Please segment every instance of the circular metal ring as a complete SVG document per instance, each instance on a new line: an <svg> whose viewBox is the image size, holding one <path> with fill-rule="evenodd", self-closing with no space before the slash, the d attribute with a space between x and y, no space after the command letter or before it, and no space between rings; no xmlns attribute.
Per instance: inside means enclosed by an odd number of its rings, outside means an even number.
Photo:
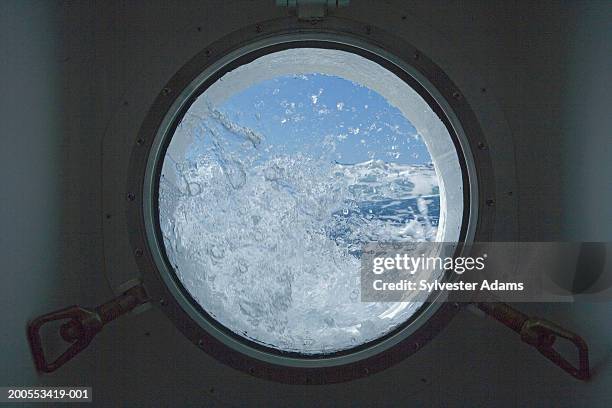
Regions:
<svg viewBox="0 0 612 408"><path fill-rule="evenodd" d="M477 148L485 141L477 119L460 92L440 68L412 46L373 27L367 30L359 23L329 18L316 27L289 18L259 24L260 30L248 27L212 44L186 64L161 91L141 127L131 156L127 195L130 199L127 206L128 229L132 246L144 252L136 259L147 291L176 325L197 345L224 363L253 375L283 382L305 384L341 382L365 376L384 369L414 353L434 336L461 308L453 302L434 302L424 305L414 317L397 329L376 341L345 352L311 358L273 350L238 337L211 319L193 300L177 279L168 264L160 239L157 212L157 189L162 159L174 129L182 115L200 93L225 73L262 55L288 48L302 47L335 48L356 53L379 63L407 82L424 98L444 123L452 136L459 155L463 173L465 199L462 241L490 241L493 225L494 207L485 204L494 196L494 177L490 159L486 151Z"/></svg>

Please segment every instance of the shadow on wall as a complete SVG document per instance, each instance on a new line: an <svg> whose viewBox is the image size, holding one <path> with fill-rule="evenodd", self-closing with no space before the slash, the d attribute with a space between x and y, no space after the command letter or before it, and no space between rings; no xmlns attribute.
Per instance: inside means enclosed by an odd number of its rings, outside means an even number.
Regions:
<svg viewBox="0 0 612 408"><path fill-rule="evenodd" d="M66 7L59 3L8 1L0 5L0 38L3 54L1 67L5 97L0 101L1 111L0 132L3 136L2 159L6 177L3 186L2 224L5 232L2 238L3 279L0 308L5 311L0 346L3 351L3 369L0 373L0 385L55 384L66 382L63 374L53 377L39 377L35 371L26 339L26 322L35 316L66 306L66 302L93 304L111 295L104 280L99 225L99 139L90 128L98 111L90 88L93 48L85 46L94 33L85 29L76 36L70 29L76 20L83 24L93 19L93 7ZM82 374L89 371L92 359L84 358L73 368ZM74 383L75 373L71 373L69 382Z"/></svg>
<svg viewBox="0 0 612 408"><path fill-rule="evenodd" d="M567 44L566 75L561 102L561 123L557 124L561 137L563 168L563 195L566 207L563 215L564 239L576 241L612 241L612 116L609 109L612 104L612 44L609 40L612 36L612 2L584 2L578 10L577 24L568 24L567 28L572 32L571 41Z"/></svg>

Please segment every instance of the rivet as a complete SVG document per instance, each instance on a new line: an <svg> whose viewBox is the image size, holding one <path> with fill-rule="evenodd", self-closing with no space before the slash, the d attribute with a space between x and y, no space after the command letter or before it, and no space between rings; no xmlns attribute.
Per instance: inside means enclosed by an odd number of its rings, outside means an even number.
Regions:
<svg viewBox="0 0 612 408"><path fill-rule="evenodd" d="M407 15L406 17L405 15L401 17L402 20L406 20L407 19Z"/></svg>
<svg viewBox="0 0 612 408"><path fill-rule="evenodd" d="M202 27L200 26L199 26L196 28L198 32L201 32L202 31Z"/></svg>
<svg viewBox="0 0 612 408"><path fill-rule="evenodd" d="M259 24L258 23L255 27L256 32L258 33L262 32L262 28L263 29L261 25Z"/></svg>
<svg viewBox="0 0 612 408"><path fill-rule="evenodd" d="M210 57L212 53L213 52L209 49L205 50L205 53L206 57Z"/></svg>
<svg viewBox="0 0 612 408"><path fill-rule="evenodd" d="M480 150L487 150L487 146L482 142L479 142L478 145L477 145Z"/></svg>
<svg viewBox="0 0 612 408"><path fill-rule="evenodd" d="M134 253L136 257L141 257L143 254L143 250L140 248L136 248L138 249L135 249Z"/></svg>
<svg viewBox="0 0 612 408"><path fill-rule="evenodd" d="M508 191L507 194L508 196L512 196L513 195L513 191Z"/></svg>
<svg viewBox="0 0 612 408"><path fill-rule="evenodd" d="M372 28L372 27L368 25L368 26L365 27L366 33L367 34L371 34Z"/></svg>
<svg viewBox="0 0 612 408"><path fill-rule="evenodd" d="M134 201L136 197L134 193L130 192L127 195L127 199L130 201Z"/></svg>
<svg viewBox="0 0 612 408"><path fill-rule="evenodd" d="M487 89L486 91L486 88L483 87L480 89L481 93L486 93Z"/></svg>
<svg viewBox="0 0 612 408"><path fill-rule="evenodd" d="M162 94L166 96L170 94L171 90L170 88L163 88L162 90Z"/></svg>
<svg viewBox="0 0 612 408"><path fill-rule="evenodd" d="M490 206L494 206L495 202L495 200L493 199L487 199L486 202L487 205Z"/></svg>
<svg viewBox="0 0 612 408"><path fill-rule="evenodd" d="M105 215L106 220L107 219L111 219L112 215L108 213L106 214Z"/></svg>
<svg viewBox="0 0 612 408"><path fill-rule="evenodd" d="M165 306L166 304L166 302L164 298L160 298L159 302L161 306Z"/></svg>
<svg viewBox="0 0 612 408"><path fill-rule="evenodd" d="M364 374L368 375L370 372L369 368L365 367L363 371L364 371Z"/></svg>
<svg viewBox="0 0 612 408"><path fill-rule="evenodd" d="M459 92L455 91L452 96L453 96L454 99L459 100L461 98L461 94Z"/></svg>
<svg viewBox="0 0 612 408"><path fill-rule="evenodd" d="M198 345L199 347L203 347L204 346L204 342L201 338L199 341L198 339Z"/></svg>
<svg viewBox="0 0 612 408"><path fill-rule="evenodd" d="M142 146L144 144L144 140L142 138L138 138L140 139L137 139L136 143L137 145Z"/></svg>
<svg viewBox="0 0 612 408"><path fill-rule="evenodd" d="M415 52L414 54L414 58L415 60L419 60L420 59L420 55L419 52Z"/></svg>

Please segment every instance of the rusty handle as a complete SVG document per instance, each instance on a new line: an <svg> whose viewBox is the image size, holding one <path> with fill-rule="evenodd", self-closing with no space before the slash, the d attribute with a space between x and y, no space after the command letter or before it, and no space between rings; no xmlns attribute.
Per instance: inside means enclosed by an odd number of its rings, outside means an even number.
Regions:
<svg viewBox="0 0 612 408"><path fill-rule="evenodd" d="M476 305L488 315L505 325L520 335L522 340L528 344L534 347L542 354L555 364L579 380L589 380L590 374L588 352L588 346L582 337L546 320L538 318L530 317L506 304L501 302L480 302ZM558 337L565 338L574 344L578 352L578 367L574 366L566 359L553 347L555 342Z"/></svg>
<svg viewBox="0 0 612 408"><path fill-rule="evenodd" d="M28 339L37 370L47 373L53 372L63 365L88 346L97 333L99 333L106 324L132 310L137 306L148 301L144 288L139 285L130 289L118 297L99 306L94 309L83 308L78 306L72 306L40 316L29 322L27 330ZM60 327L59 332L62 339L71 344L55 361L48 362L43 348L40 330L47 323L61 320L69 320Z"/></svg>

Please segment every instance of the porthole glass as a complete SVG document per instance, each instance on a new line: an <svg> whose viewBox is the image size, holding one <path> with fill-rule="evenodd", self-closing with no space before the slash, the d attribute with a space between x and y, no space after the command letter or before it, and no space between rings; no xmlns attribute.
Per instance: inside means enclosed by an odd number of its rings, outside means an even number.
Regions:
<svg viewBox="0 0 612 408"><path fill-rule="evenodd" d="M344 351L381 338L411 318L419 310L425 298L398 303L367 303L360 300L360 251L369 242L458 241L464 213L463 176L456 147L444 123L414 88L380 65L353 53L333 49L297 48L267 54L224 75L200 94L186 111L170 138L159 181L158 215L167 258L179 281L206 313L237 336L280 351L314 355Z"/></svg>

